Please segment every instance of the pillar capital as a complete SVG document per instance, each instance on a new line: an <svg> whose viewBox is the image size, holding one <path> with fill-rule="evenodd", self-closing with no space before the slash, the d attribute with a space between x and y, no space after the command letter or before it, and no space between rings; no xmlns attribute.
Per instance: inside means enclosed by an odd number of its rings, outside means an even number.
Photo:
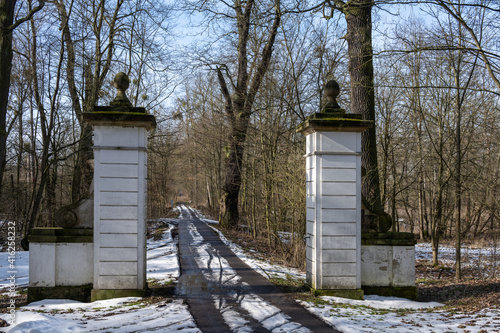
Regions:
<svg viewBox="0 0 500 333"><path fill-rule="evenodd" d="M297 131L305 135L315 132L361 132L373 126L373 121L362 119L362 115L358 114L336 113L322 113L316 113L310 116L298 126Z"/></svg>
<svg viewBox="0 0 500 333"><path fill-rule="evenodd" d="M322 107L321 112L315 113L310 116L298 126L297 131L307 135L316 132L361 132L373 126L373 121L363 120L361 114L348 114L338 105L337 98L340 93L340 87L336 80L329 80L324 87L324 94L326 101Z"/></svg>
<svg viewBox="0 0 500 333"><path fill-rule="evenodd" d="M117 95L109 106L95 106L92 112L83 113L83 120L88 123L94 126L108 126L131 127L143 127L149 130L156 128L156 121L154 116L147 113L146 109L143 107L133 107L126 95L125 91L128 87L130 81L128 77L125 73L119 72L114 79L114 85L117 90Z"/></svg>

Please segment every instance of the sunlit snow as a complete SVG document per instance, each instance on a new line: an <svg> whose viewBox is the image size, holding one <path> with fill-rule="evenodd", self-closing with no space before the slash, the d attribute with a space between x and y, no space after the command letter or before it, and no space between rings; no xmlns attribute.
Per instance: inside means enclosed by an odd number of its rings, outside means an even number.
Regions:
<svg viewBox="0 0 500 333"><path fill-rule="evenodd" d="M14 326L0 328L3 332L93 332L97 331L114 332L200 332L182 299L175 299L153 304L146 304L139 298L120 298L90 303L83 303L70 300L45 300L33 303L16 310L16 322ZM429 332L443 333L448 332L500 332L500 309L488 309L472 314L452 313L444 310L439 303L432 302L428 303L416 302L400 298L373 296L367 295L364 301L352 300L334 297L322 297L322 302L314 304L310 302L300 302L309 310L333 325L342 332ZM176 281L180 275L176 240L172 238L171 230L180 219L162 219L171 224L159 241L148 240L147 251L147 279L161 282ZM265 327L274 332L305 332L309 330L293 322L271 304L264 301L257 295L250 295L241 301L241 306L255 317L261 318ZM267 278L273 277L305 279L305 273L253 258L239 247L221 236L225 243L247 264ZM244 325L248 322L233 308L217 298L213 300L218 303L223 317L234 332L252 332ZM18 287L26 287L28 283L28 272L29 252L19 251L16 255L16 283ZM485 258L493 253L493 249L475 249L465 247L462 256L468 259L464 265L482 265L486 262ZM0 288L5 297L9 285L8 254L3 251L0 255ZM236 274L226 261L222 259L216 263L227 282L232 278L237 279ZM416 259L429 259L431 254L429 243L416 246ZM452 260L454 249L442 247L440 253L440 260ZM208 248L200 247L199 265L210 265L206 257ZM190 212L185 208L180 208L181 217L190 218ZM192 234L196 241L202 242L203 238L194 228ZM8 313L0 314L0 318L8 321ZM194 212L198 217L205 219L199 212ZM209 224L217 223L212 220L204 220Z"/></svg>

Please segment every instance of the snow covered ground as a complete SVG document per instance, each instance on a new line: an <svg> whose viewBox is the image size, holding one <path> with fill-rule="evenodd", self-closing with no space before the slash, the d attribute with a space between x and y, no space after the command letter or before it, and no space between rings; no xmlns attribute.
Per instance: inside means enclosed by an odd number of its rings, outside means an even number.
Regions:
<svg viewBox="0 0 500 333"><path fill-rule="evenodd" d="M30 304L15 310L15 325L1 328L5 332L93 332L97 331L114 332L200 332L182 299L177 299L147 305L141 298L120 298L111 300L83 303L70 300L45 300ZM307 309L333 324L343 332L434 332L438 333L457 332L500 332L500 308L489 309L473 314L466 314L447 311L439 303L420 303L398 298L374 296L366 296L364 302L332 297L324 297L318 302L301 302ZM171 281L176 281L179 276L179 267L176 240L171 237L172 226L165 230L160 240L148 240L148 259L147 274L148 280L161 283ZM304 279L306 274L297 270L290 269L253 258L236 245L224 239L234 252L250 266L267 278L272 277ZM29 252L19 251L16 255L16 282L18 287L27 286ZM8 253L0 253L0 287L4 297L10 297L5 294L9 286ZM417 246L417 258L424 259L429 256L430 246L424 244ZM486 250L470 251L467 256L473 260L481 261ZM451 250L442 249L443 261ZM9 314L0 314L1 319L9 321ZM172 224L177 224L177 219L163 219ZM207 220L208 224L216 222ZM257 301L254 306L260 307Z"/></svg>
<svg viewBox="0 0 500 333"><path fill-rule="evenodd" d="M489 247L481 248L470 246L462 246L461 248L462 268L475 268L480 269L484 277L491 277L493 274L493 269L497 275L499 273L500 261L500 247L494 248L491 243ZM456 251L455 247L441 246L439 248L439 260L440 264L452 267L455 263L455 255ZM422 243L416 245L416 259L421 260L432 261L432 249L430 243Z"/></svg>
<svg viewBox="0 0 500 333"><path fill-rule="evenodd" d="M36 332L45 333L82 332L95 332L99 331L116 333L129 332L170 332L174 331L185 332L200 332L188 310L180 299L169 303L163 302L152 305L146 305L140 302L140 298L128 297L88 303L84 303L68 300L45 300L32 303L18 310L16 314L16 326L7 328L6 332L32 333Z"/></svg>
<svg viewBox="0 0 500 333"><path fill-rule="evenodd" d="M373 295L366 295L364 301L353 300L336 297L321 297L322 301L315 304L311 302L299 302L313 313L331 323L339 330L347 333L370 332L390 332L399 333L408 332L449 333L454 332L473 333L500 332L500 308L484 310L474 314L453 313L443 309L443 304L433 302L425 303L394 297L385 297ZM264 276L284 278L305 279L305 273L253 258L247 254L237 245L229 241L219 232L221 238L244 261ZM493 249L477 249L468 251L470 262L475 263L481 261L487 250L489 254ZM418 259L432 258L431 244L420 244L416 249ZM450 253L455 249L443 248L442 253L448 254L447 260L452 260Z"/></svg>

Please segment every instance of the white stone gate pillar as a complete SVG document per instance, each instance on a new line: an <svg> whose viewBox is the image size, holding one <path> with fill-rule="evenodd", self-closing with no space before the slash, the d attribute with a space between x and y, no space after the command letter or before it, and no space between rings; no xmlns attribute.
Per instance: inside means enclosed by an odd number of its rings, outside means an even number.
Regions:
<svg viewBox="0 0 500 333"><path fill-rule="evenodd" d="M94 126L94 269L93 288L91 296L92 301L117 297L134 296L143 296L146 289L146 232L147 150L147 130L155 128L155 117L147 114L144 108L132 107L124 92L128 87L128 77L120 72L115 78L115 86L119 90L118 95L109 107L95 107L94 112L84 114L84 120Z"/></svg>
<svg viewBox="0 0 500 333"><path fill-rule="evenodd" d="M345 114L344 110L340 109L335 99L338 94L338 84L332 91L328 91L328 85L335 81L329 81L325 93L330 99L323 112L314 114L298 127L298 131L306 135L307 209L307 281L317 294L363 299L363 292L361 288L361 133L372 125L372 122L362 120L359 114Z"/></svg>

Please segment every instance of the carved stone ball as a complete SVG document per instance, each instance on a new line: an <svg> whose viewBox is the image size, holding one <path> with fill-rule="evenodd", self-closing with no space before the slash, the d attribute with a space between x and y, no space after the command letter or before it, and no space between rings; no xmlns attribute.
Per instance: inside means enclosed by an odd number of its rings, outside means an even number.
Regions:
<svg viewBox="0 0 500 333"><path fill-rule="evenodd" d="M114 87L118 89L120 91L124 91L128 89L130 83L130 79L128 78L127 74L123 73L124 72L120 72L114 76Z"/></svg>
<svg viewBox="0 0 500 333"><path fill-rule="evenodd" d="M130 81L130 80L126 74L122 72L120 72L115 76L113 84L117 90L117 94L114 100L113 99L113 103L123 104L125 106L129 106L130 102L127 96L126 95L125 90L129 87Z"/></svg>
<svg viewBox="0 0 500 333"><path fill-rule="evenodd" d="M325 96L330 100L336 100L336 99L340 92L340 88L338 83L334 80L331 80L326 83L324 93L325 91Z"/></svg>
<svg viewBox="0 0 500 333"><path fill-rule="evenodd" d="M326 83L324 91L324 94L326 98L326 102L323 108L323 112L329 113L330 112L340 112L342 111L336 100L340 92L340 88L338 83L334 80L331 80Z"/></svg>

